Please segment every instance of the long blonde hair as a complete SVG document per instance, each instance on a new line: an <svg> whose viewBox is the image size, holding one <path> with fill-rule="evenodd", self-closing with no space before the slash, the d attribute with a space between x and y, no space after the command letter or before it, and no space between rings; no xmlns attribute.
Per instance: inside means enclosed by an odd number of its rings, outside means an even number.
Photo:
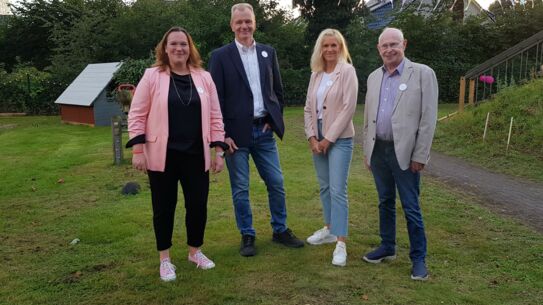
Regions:
<svg viewBox="0 0 543 305"><path fill-rule="evenodd" d="M187 64L189 66L197 69L201 69L202 65L202 61L199 53L195 45L191 36L188 31L183 28L179 27L172 27L165 33L160 41L155 48L155 62L152 67L158 67L162 71L166 70L169 66L169 60L168 56L165 51L167 43L168 35L173 32L181 32L185 34L187 38L189 45L190 52Z"/></svg>
<svg viewBox="0 0 543 305"><path fill-rule="evenodd" d="M352 60L347 47L346 42L342 34L337 30L328 28L322 31L319 35L316 41L311 58L310 66L313 72L319 72L323 71L325 66L325 62L322 55L322 45L325 38L329 37L333 37L337 40L339 45L339 49L338 62L343 63L347 62L352 64Z"/></svg>

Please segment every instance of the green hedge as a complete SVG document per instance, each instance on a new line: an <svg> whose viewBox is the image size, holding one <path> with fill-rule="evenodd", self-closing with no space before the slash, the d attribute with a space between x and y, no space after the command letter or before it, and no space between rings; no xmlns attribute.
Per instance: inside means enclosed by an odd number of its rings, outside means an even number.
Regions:
<svg viewBox="0 0 543 305"><path fill-rule="evenodd" d="M54 114L58 113L58 107L53 103L67 85L55 80L50 73L39 70L33 67L25 66L21 66L15 68L10 74L3 69L0 69L0 87L3 88L0 92L0 112L24 112L30 114Z"/></svg>

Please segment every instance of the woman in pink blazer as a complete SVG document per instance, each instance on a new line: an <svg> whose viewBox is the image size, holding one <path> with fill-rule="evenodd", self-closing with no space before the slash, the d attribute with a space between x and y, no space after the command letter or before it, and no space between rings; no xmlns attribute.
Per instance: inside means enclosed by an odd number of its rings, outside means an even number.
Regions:
<svg viewBox="0 0 543 305"><path fill-rule="evenodd" d="M135 91L128 117L129 141L126 147L133 147L132 163L134 168L146 172L149 178L152 198L153 222L157 248L160 256L160 278L166 282L176 279L175 268L170 259L169 249L172 245L172 236L179 181L183 189L186 217L187 243L189 248L188 261L195 263L201 269L211 269L216 265L203 254L200 248L203 242L207 216L207 203L209 188L209 169L219 173L224 167L224 150L228 148L224 141L224 131L221 111L215 86L209 73L201 69L201 58L188 31L178 27L173 27L165 33L155 50L156 61L152 68L146 70ZM214 158L210 158L210 146L215 148Z"/></svg>
<svg viewBox="0 0 543 305"><path fill-rule="evenodd" d="M353 145L354 128L352 119L355 111L358 91L358 81L354 67L350 64L351 60L345 40L339 31L332 29L327 29L321 32L316 42L311 60L312 73L307 93L306 104L304 110L305 132L313 155L313 159L320 187L320 192L325 226L306 239L309 244L318 245L328 243L337 243L333 255L332 264L338 266L345 266L347 257L346 244L346 238L348 231L348 210L347 183L352 155Z"/></svg>

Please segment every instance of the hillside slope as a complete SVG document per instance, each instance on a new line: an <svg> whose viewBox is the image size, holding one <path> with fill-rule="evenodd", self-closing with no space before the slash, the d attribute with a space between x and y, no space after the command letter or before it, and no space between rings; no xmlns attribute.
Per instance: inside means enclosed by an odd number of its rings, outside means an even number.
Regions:
<svg viewBox="0 0 543 305"><path fill-rule="evenodd" d="M543 79L538 79L521 86L505 88L492 98L474 108L468 108L464 113L460 114L445 122L440 122L437 129L434 144L435 149L450 155L458 156L492 170L543 181ZM506 146L511 117L513 117L513 127L509 151L506 155ZM482 139L487 113L490 113L490 117L486 141Z"/></svg>

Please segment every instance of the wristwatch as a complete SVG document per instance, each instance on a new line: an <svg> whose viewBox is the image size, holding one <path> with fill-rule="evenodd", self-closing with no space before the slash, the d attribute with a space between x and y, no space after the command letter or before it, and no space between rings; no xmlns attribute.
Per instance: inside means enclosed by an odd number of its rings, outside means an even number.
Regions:
<svg viewBox="0 0 543 305"><path fill-rule="evenodd" d="M223 151L219 151L221 152L216 152L216 156L217 156L224 159L225 157L225 152Z"/></svg>

